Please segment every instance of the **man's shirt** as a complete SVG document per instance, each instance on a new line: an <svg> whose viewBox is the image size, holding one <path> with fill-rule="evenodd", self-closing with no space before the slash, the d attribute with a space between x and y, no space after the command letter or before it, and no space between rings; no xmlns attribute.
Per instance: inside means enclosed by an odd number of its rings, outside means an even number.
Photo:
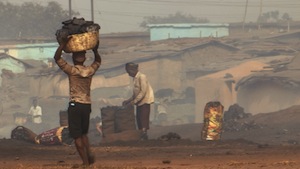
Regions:
<svg viewBox="0 0 300 169"><path fill-rule="evenodd" d="M60 59L56 61L57 65L68 75L69 79L69 85L70 101L75 102L77 102L85 104L91 104L90 89L92 78L95 73L100 66L100 62L98 62L94 61L90 66L74 65L76 66L69 65L66 61L61 58Z"/></svg>
<svg viewBox="0 0 300 169"><path fill-rule="evenodd" d="M42 123L42 117L41 119L42 113L42 108L39 106L31 106L31 107L28 113L29 114L32 116L32 122L34 123L38 123L36 124Z"/></svg>
<svg viewBox="0 0 300 169"><path fill-rule="evenodd" d="M152 104L154 101L154 95L153 90L150 84L147 79L146 75L139 72L138 72L134 78L133 79L133 95L131 99L136 105L140 106L144 104Z"/></svg>

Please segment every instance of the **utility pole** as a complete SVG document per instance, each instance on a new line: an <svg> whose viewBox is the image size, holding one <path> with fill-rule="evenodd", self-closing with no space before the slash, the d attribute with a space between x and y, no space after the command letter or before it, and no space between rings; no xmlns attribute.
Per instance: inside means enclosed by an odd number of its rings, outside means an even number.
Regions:
<svg viewBox="0 0 300 169"><path fill-rule="evenodd" d="M69 0L69 16L71 20L72 18L72 11L71 4L71 0Z"/></svg>
<svg viewBox="0 0 300 169"><path fill-rule="evenodd" d="M95 1L91 0L91 20L94 21L94 2ZM69 0L69 16L71 20L72 18L72 5L71 0Z"/></svg>
<svg viewBox="0 0 300 169"><path fill-rule="evenodd" d="M259 31L261 29L261 25L260 21L261 23L262 11L262 1L264 0L261 0L260 3L260 7L259 18L258 23L259 21L258 26Z"/></svg>
<svg viewBox="0 0 300 169"><path fill-rule="evenodd" d="M94 21L94 2L95 1L91 0L91 20Z"/></svg>
<svg viewBox="0 0 300 169"><path fill-rule="evenodd" d="M244 29L245 23L247 11L248 4L248 0L246 0L245 13L244 12L243 23L243 31Z"/></svg>

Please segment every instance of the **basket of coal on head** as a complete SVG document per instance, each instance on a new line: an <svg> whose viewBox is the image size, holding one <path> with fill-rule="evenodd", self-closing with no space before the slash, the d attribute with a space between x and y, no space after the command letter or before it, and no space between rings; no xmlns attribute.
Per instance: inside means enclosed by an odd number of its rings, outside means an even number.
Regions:
<svg viewBox="0 0 300 169"><path fill-rule="evenodd" d="M71 36L70 40L68 42L64 48L64 52L69 53L77 52L92 49L95 47L99 39L99 35L100 25L95 23L92 21L87 21L83 18L78 18L74 17L73 19L67 20L61 23L63 24L62 28L56 31L56 38L58 43L60 44L65 41Z"/></svg>

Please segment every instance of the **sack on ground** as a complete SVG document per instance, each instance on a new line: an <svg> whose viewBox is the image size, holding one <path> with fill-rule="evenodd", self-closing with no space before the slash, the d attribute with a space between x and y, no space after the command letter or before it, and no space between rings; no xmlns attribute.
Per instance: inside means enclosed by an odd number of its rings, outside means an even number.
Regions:
<svg viewBox="0 0 300 169"><path fill-rule="evenodd" d="M70 137L68 127L64 126L65 127L58 127L44 132L38 135L35 139L35 140L37 144L50 145L58 145L65 144L70 145L73 141L74 140Z"/></svg>

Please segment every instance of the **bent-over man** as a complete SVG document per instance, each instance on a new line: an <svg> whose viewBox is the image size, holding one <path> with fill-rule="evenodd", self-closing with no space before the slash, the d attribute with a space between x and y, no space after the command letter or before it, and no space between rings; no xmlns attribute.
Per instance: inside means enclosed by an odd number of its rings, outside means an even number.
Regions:
<svg viewBox="0 0 300 169"><path fill-rule="evenodd" d="M133 93L132 97L128 99L123 102L123 105L127 106L130 105L136 105L136 120L138 129L141 131L141 135L140 139L142 140L146 140L148 139L147 130L150 130L149 129L150 107L153 102L154 104L154 95L153 90L150 84L147 79L146 75L140 72L139 73L138 64L131 62L130 63L126 63L125 68L125 69L129 76L133 77Z"/></svg>

